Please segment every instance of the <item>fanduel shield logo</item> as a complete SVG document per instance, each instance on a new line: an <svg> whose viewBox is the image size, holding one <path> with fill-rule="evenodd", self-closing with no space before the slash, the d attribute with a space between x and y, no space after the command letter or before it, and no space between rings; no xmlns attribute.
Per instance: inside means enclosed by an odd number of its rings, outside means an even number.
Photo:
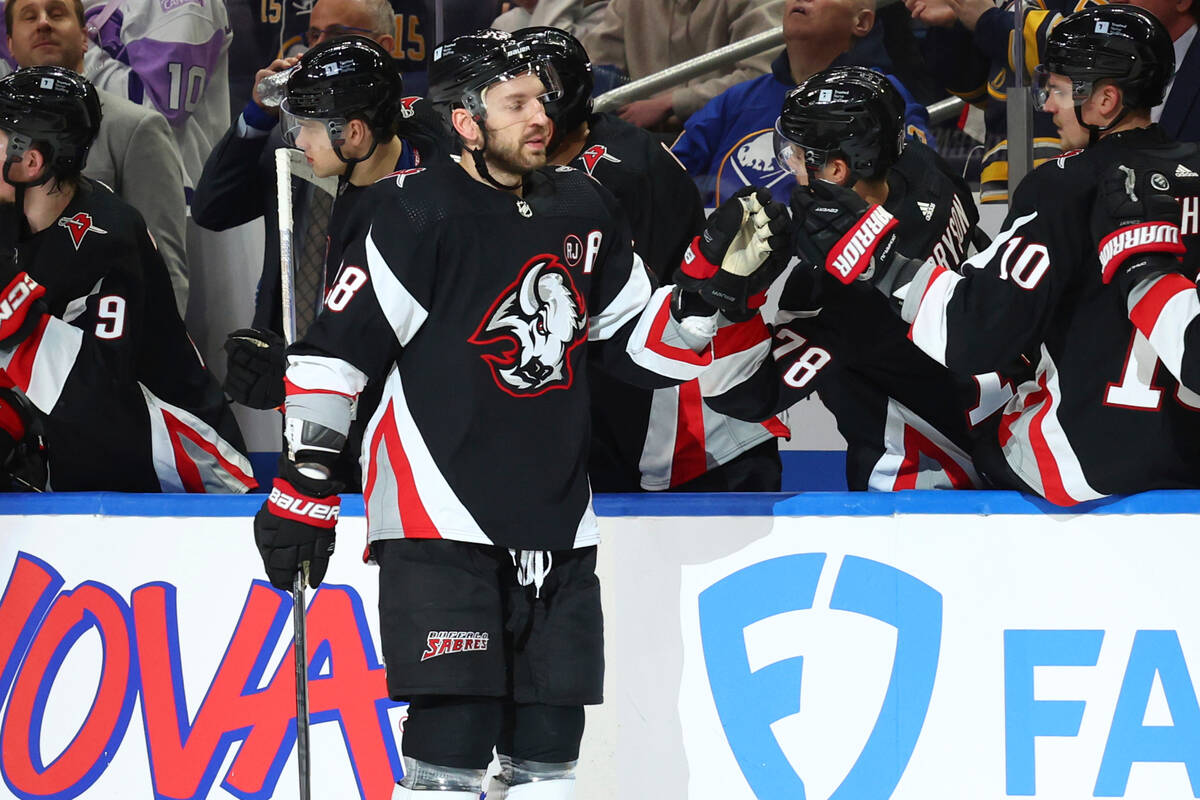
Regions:
<svg viewBox="0 0 1200 800"><path fill-rule="evenodd" d="M700 633L709 685L729 746L751 789L757 797L806 799L805 781L788 757L787 720L804 714L800 704L804 656L779 657L782 652L806 651L814 662L819 657L802 642L767 649L775 660L765 664L762 653L752 656L749 645L751 629L781 616L810 610L827 556L821 552L778 557L746 567L708 587L699 596ZM908 763L924 723L938 665L942 624L942 594L918 579L891 566L861 557L846 556L838 569L828 609L859 615L895 628L895 648L882 704L872 726L868 720L858 741L865 742L842 781L827 795L831 800L884 799L891 795ZM857 628L845 624L851 637ZM839 638L822 637L826 644Z"/></svg>

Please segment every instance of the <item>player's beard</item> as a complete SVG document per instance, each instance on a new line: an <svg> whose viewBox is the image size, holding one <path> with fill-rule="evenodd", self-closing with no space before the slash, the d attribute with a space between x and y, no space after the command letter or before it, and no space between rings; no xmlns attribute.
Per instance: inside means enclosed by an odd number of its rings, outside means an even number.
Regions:
<svg viewBox="0 0 1200 800"><path fill-rule="evenodd" d="M489 137L486 153L488 164L498 170L516 176L523 176L547 163L547 152L545 146L539 151L526 151L525 144L529 138L540 136L544 146L549 139L549 130L535 131L524 134L515 141L505 141L499 136Z"/></svg>

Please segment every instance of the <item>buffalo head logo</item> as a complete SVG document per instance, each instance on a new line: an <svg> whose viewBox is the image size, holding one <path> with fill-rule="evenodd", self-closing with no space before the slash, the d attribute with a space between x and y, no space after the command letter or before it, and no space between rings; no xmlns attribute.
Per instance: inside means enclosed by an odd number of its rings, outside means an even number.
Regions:
<svg viewBox="0 0 1200 800"><path fill-rule="evenodd" d="M585 305L569 274L554 255L536 256L526 264L518 278L493 305L469 342L486 347L502 341L507 347L500 353L493 347L481 356L490 365L497 383L505 392L518 397L536 396L551 389L570 387L572 380L569 352L584 339L586 334Z"/></svg>

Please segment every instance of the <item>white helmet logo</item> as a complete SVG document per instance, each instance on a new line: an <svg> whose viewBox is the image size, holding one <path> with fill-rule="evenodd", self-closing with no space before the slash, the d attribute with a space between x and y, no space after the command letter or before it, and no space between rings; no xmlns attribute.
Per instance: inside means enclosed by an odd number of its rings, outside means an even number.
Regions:
<svg viewBox="0 0 1200 800"><path fill-rule="evenodd" d="M44 77L40 79L40 88L44 89L53 90L55 86L55 81L53 77Z"/></svg>
<svg viewBox="0 0 1200 800"><path fill-rule="evenodd" d="M1107 34L1109 31L1109 22L1102 20L1097 20L1095 23L1095 28L1094 32L1097 33Z"/></svg>

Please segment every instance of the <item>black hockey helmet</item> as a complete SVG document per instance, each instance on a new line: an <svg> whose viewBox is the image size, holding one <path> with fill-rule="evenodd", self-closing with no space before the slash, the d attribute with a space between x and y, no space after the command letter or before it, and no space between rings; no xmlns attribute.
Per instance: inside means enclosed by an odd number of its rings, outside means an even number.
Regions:
<svg viewBox="0 0 1200 800"><path fill-rule="evenodd" d="M583 45L571 34L558 28L541 26L534 26L515 31L514 37L531 45L535 54L546 56L555 69L562 86L562 97L547 104L546 111L555 124L555 131L550 144L551 151L555 150L563 135L586 122L592 111L592 93L594 86L590 59Z"/></svg>
<svg viewBox="0 0 1200 800"><path fill-rule="evenodd" d="M811 174L820 169L832 155L843 158L849 166L852 183L860 179L879 179L897 161L904 147L904 99L888 78L877 72L861 66L830 67L803 81L786 95L775 129L775 149L777 160L784 169L794 173L799 166L797 147L803 150L804 166Z"/></svg>
<svg viewBox="0 0 1200 800"><path fill-rule="evenodd" d="M1122 90L1125 107L1129 109L1150 109L1162 102L1167 86L1175 72L1175 56L1173 42L1166 28L1152 13L1136 6L1112 4L1087 8L1063 19L1048 35L1043 63L1038 69L1035 96L1039 109L1044 105L1049 72L1072 79L1074 101L1078 106L1091 94L1092 86L1097 80L1110 79Z"/></svg>
<svg viewBox="0 0 1200 800"><path fill-rule="evenodd" d="M388 139L396 132L402 108L403 80L390 54L378 43L363 36L353 35L323 41L304 53L288 79L285 99L280 106L285 115L284 136L292 144L301 119L324 121L332 143L340 153L346 122L359 118L368 124L377 142Z"/></svg>
<svg viewBox="0 0 1200 800"><path fill-rule="evenodd" d="M8 183L10 166L20 160L32 146L44 155L47 167L42 176L30 185L39 185L51 179L70 179L78 175L84 167L90 147L98 133L102 114L99 96L90 82L72 70L57 66L33 66L16 71L0 80L0 128L9 135L3 174Z"/></svg>
<svg viewBox="0 0 1200 800"><path fill-rule="evenodd" d="M531 44L518 39L506 32L493 29L486 29L454 38L437 46L434 51L429 77L429 99L449 124L451 111L456 108L465 108L480 124L487 117L484 91L493 84L533 71L539 75L545 87L545 94L540 98L545 106L562 98L562 89L558 76L545 53L535 53Z"/></svg>

